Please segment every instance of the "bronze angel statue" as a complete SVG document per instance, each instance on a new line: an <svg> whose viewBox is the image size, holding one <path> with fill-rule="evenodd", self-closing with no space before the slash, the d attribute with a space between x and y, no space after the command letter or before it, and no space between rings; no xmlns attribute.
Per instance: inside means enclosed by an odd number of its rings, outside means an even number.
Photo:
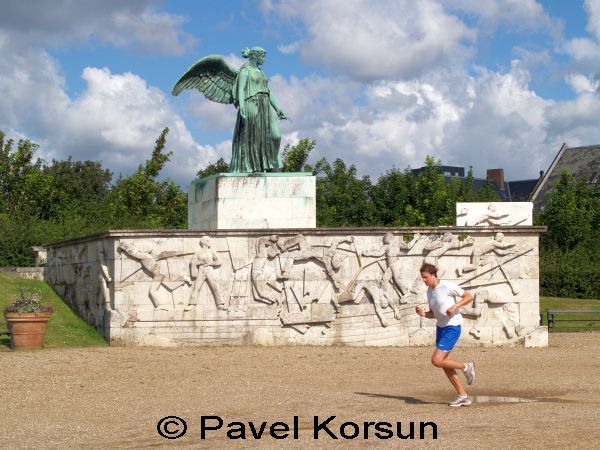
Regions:
<svg viewBox="0 0 600 450"><path fill-rule="evenodd" d="M200 59L185 72L173 87L172 94L176 96L186 89L196 88L204 94L207 99L224 104L233 104L238 110L232 145L232 157L229 170L235 173L278 171L282 168L279 153L281 137L278 120L288 118L281 109L268 87L268 78L260 68L266 56L266 51L259 47L242 50L242 55L249 60L239 70L232 67L219 55L210 55Z"/></svg>

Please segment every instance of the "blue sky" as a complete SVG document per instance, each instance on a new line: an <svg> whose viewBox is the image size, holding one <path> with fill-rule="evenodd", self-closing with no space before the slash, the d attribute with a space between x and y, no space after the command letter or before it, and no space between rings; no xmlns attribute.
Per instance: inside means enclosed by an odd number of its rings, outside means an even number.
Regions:
<svg viewBox="0 0 600 450"><path fill-rule="evenodd" d="M476 176L484 176L486 169L503 167L508 180L533 178L546 169L564 141L571 146L600 144L600 0L571 1L499 0L266 0L258 1L54 0L3 0L0 28L0 129L14 138L26 137L40 144L39 156L47 160L72 158L99 160L116 174L129 174L150 155L155 140L164 126L171 128L167 147L175 152L164 173L185 187L199 168L221 157L229 160L235 113L233 106L211 103L195 90L173 98L170 93L172 85L193 62L207 54L221 54L232 64L242 65L241 48L262 45L268 53L263 69L269 75L271 89L292 121L282 122L283 143L295 143L304 136L318 140L313 159L323 156L356 165L360 174L376 178L390 168L419 167L429 154L450 165L473 166Z"/></svg>

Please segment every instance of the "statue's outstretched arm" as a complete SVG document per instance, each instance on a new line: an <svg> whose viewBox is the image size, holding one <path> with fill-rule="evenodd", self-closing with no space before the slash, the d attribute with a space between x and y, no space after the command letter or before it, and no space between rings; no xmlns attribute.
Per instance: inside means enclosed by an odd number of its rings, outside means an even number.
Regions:
<svg viewBox="0 0 600 450"><path fill-rule="evenodd" d="M287 119L287 116L280 107L276 100L276 99L272 92L270 92L269 95L270 103L278 115L279 119Z"/></svg>

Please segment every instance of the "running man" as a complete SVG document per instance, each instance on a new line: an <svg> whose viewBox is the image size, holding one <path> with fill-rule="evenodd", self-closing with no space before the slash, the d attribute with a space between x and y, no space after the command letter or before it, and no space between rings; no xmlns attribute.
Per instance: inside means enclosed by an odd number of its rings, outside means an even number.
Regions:
<svg viewBox="0 0 600 450"><path fill-rule="evenodd" d="M471 404L471 400L466 393L455 370L462 370L469 385L475 381L475 369L472 360L465 363L455 361L450 358L450 353L460 338L462 319L459 309L472 301L474 296L453 283L437 279L437 269L433 264L425 263L420 268L421 279L428 288L427 294L429 309L426 313L421 307L416 307L416 313L423 317L437 320L436 333L436 348L432 354L431 361L434 366L443 369L450 382L458 393L458 397L448 405L454 407L467 406ZM456 304L455 297L461 297L460 301Z"/></svg>

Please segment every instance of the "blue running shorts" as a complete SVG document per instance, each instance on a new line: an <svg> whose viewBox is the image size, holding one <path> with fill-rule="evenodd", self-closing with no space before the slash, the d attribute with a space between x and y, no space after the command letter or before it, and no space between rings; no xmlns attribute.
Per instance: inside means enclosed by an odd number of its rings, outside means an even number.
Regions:
<svg viewBox="0 0 600 450"><path fill-rule="evenodd" d="M461 326L456 326L436 327L436 348L447 352L451 351L460 338L461 330Z"/></svg>

